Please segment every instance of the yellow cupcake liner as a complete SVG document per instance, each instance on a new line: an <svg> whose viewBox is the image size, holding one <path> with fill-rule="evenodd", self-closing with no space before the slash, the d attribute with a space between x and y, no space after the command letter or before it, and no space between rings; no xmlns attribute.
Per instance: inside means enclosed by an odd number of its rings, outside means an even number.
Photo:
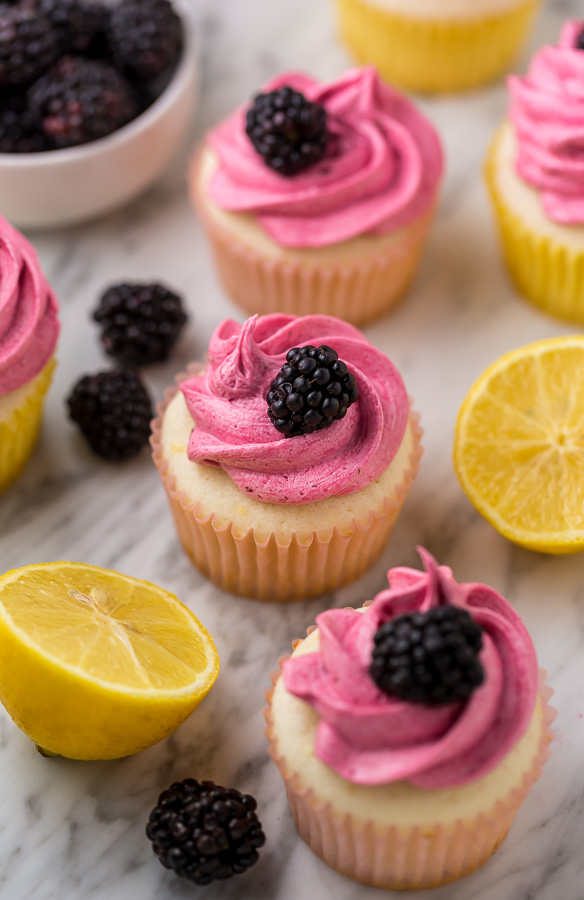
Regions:
<svg viewBox="0 0 584 900"><path fill-rule="evenodd" d="M179 388L173 387L166 390L164 401L157 409L158 416L152 423L151 443L154 461L158 469L182 547L194 566L220 588L232 593L267 602L288 602L311 598L339 588L355 580L374 564L387 542L404 501L418 471L422 452L419 416L411 410L410 419L414 436L414 448L401 482L379 507L371 509L365 520L350 518L307 536L292 533L284 540L274 533L257 535L252 527L242 534L233 523L217 516L197 503L190 502L177 484L177 478L169 472L168 461L164 458L161 441L162 422L166 408ZM177 385L200 371L201 365L194 364L187 372L176 377Z"/></svg>
<svg viewBox="0 0 584 900"><path fill-rule="evenodd" d="M401 828L396 826L383 827L373 821L336 810L330 802L321 800L316 791L303 783L299 774L291 770L280 752L273 722L272 701L275 686L282 673L281 666L290 656L279 659L280 669L272 674L273 688L266 692L267 706L265 713L269 751L283 778L293 819L300 836L323 861L342 874L369 885L395 890L418 890L435 887L460 879L485 864L504 839L519 809L533 785L537 780L550 753L549 746L552 739L551 725L557 713L548 703L554 691L544 683L546 672L540 668L539 700L542 710L542 731L537 751L528 770L524 772L520 783L511 790L505 799L472 819L458 820L450 827L439 824ZM306 633L311 634L316 626L311 626Z"/></svg>
<svg viewBox="0 0 584 900"><path fill-rule="evenodd" d="M514 283L525 298L552 315L580 324L584 323L584 249L563 245L551 237L537 233L511 209L497 185L496 170L499 132L490 146L485 169L485 175L497 222L506 262Z"/></svg>
<svg viewBox="0 0 584 900"><path fill-rule="evenodd" d="M50 386L56 361L53 357L36 377L30 381L23 393L22 400L4 419L0 419L0 491L5 490L23 471L37 441L40 430L45 396Z"/></svg>
<svg viewBox="0 0 584 900"><path fill-rule="evenodd" d="M192 167L191 179L193 200L210 242L217 271L224 290L233 301L250 314L286 313L296 315L318 314L335 316L357 326L361 326L383 316L395 307L407 292L415 276L427 233L435 213L436 202L421 216L395 232L395 240L366 260L328 264L289 261L266 256L237 240L215 222L205 209L205 203L197 194L199 182L198 169L200 155L196 155Z"/></svg>
<svg viewBox="0 0 584 900"><path fill-rule="evenodd" d="M385 80L408 90L426 92L450 92L471 89L496 78L508 68L525 39L541 0L525 0L506 11L480 18L471 16L467 19L427 19L391 12L367 0L337 0L342 36L359 63L373 63Z"/></svg>

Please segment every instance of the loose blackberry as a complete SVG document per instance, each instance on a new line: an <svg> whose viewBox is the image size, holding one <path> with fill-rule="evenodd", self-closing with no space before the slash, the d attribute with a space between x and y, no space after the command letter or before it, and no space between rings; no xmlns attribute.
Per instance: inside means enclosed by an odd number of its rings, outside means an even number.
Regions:
<svg viewBox="0 0 584 900"><path fill-rule="evenodd" d="M236 790L222 787L208 781L200 782L190 778L174 783L160 795L157 805L151 813L146 833L152 844L155 855L165 867L201 886L239 874L256 863L259 857L257 851L265 842L265 837L255 811L257 805L255 799Z"/></svg>
<svg viewBox="0 0 584 900"><path fill-rule="evenodd" d="M51 66L57 58L59 53L55 32L47 18L32 9L22 6L12 6L0 5L0 86L20 87L29 85Z"/></svg>
<svg viewBox="0 0 584 900"><path fill-rule="evenodd" d="M482 647L482 630L466 610L451 604L431 609L425 613L415 613L402 615L380 626L374 637L375 644L370 669L371 678L386 693L406 701L428 705L442 705L468 699L472 693L484 680L484 673L478 655Z"/></svg>
<svg viewBox="0 0 584 900"><path fill-rule="evenodd" d="M150 433L150 424L153 414L151 401L149 395L137 374L131 369L120 368L115 370L82 377L68 398L69 413L72 420L78 424L94 453L108 460L122 460L137 454L148 441Z"/></svg>
<svg viewBox="0 0 584 900"><path fill-rule="evenodd" d="M124 284L113 285L103 294L93 317L102 327L101 341L107 353L122 362L132 365L141 366L166 360L187 319L180 297L160 284Z"/></svg>
<svg viewBox="0 0 584 900"><path fill-rule="evenodd" d="M157 77L177 62L181 51L183 37L181 21L169 0L124 0L112 9L109 33L114 59L120 68L125 69L132 77L145 80Z"/></svg>
<svg viewBox="0 0 584 900"><path fill-rule="evenodd" d="M286 363L272 382L267 396L268 416L278 431L288 437L311 433L330 426L333 421L344 418L348 408L357 400L358 392L354 376L343 361L339 360L335 350L325 345L318 346L308 345L301 348L293 348L286 355Z"/></svg>
<svg viewBox="0 0 584 900"><path fill-rule="evenodd" d="M34 3L39 13L47 18L55 32L61 53L77 53L82 55L99 56L105 55L106 38L109 22L109 9L101 3L84 0L23 0L23 2Z"/></svg>
<svg viewBox="0 0 584 900"><path fill-rule="evenodd" d="M26 153L43 151L49 148L48 142L42 132L36 128L33 120L29 112L25 97L20 94L8 94L0 98L0 153Z"/></svg>
<svg viewBox="0 0 584 900"><path fill-rule="evenodd" d="M86 143L108 135L132 119L137 113L137 106L129 85L113 66L107 62L68 56L63 58L34 84L29 92L29 103L31 110L37 117L46 136L54 142L57 147L68 147Z"/></svg>
<svg viewBox="0 0 584 900"><path fill-rule="evenodd" d="M261 155L268 166L281 175L293 175L312 165L322 157L327 145L328 137L325 108L309 101L302 94L287 85L278 90L256 96L253 105L247 112L246 125L246 132L256 151Z"/></svg>

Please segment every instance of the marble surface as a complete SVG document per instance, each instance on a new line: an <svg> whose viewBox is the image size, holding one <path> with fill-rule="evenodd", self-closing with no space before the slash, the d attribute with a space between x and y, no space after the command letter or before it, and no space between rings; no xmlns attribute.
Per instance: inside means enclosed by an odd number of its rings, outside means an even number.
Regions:
<svg viewBox="0 0 584 900"><path fill-rule="evenodd" d="M502 84L468 96L421 103L444 137L448 168L441 207L414 290L394 315L366 330L367 336L396 362L420 411L425 432L423 465L389 545L375 568L353 586L318 600L275 608L223 594L190 567L177 542L161 486L148 454L118 467L94 459L65 415L64 399L76 378L105 364L88 314L104 286L119 279L156 277L178 287L188 298L191 322L172 362L147 371L147 381L157 399L187 361L204 353L211 330L224 316L243 317L220 292L202 231L186 199L184 187L185 154L157 187L125 210L94 223L67 231L30 234L61 302L63 326L59 368L48 402L43 437L23 478L0 499L0 563L2 571L29 563L64 558L103 565L162 584L190 606L216 637L222 670L214 691L195 714L171 738L133 758L112 762L81 763L43 759L0 709L0 897L4 900L160 900L191 897L290 900L304 896L356 900L398 896L362 886L331 871L297 838L279 776L267 755L263 729L264 692L277 659L325 606L358 604L382 589L390 564L419 564L413 547L422 543L461 580L486 581L508 596L525 620L556 693L557 718L552 760L519 814L504 845L483 869L454 885L412 895L413 900L583 900L584 770L581 766L584 725L581 682L584 665L584 557L548 558L513 547L480 518L461 492L450 461L456 411L473 379L498 355L525 342L574 330L539 313L516 296L502 266L480 172L489 138L506 109ZM351 62L335 36L333 11L325 0L192 0L203 32L203 93L196 129L196 138L279 69L300 67L324 78L340 73ZM157 865L143 832L158 793L173 780L191 775L233 785L256 794L268 838L258 866L241 879L200 890L180 881ZM548 0L529 47L553 41L564 18L582 11L579 0Z"/></svg>

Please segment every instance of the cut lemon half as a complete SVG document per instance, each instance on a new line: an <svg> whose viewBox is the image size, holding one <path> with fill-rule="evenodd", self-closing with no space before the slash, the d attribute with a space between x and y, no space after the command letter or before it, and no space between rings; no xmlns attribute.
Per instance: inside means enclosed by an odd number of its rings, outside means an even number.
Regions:
<svg viewBox="0 0 584 900"><path fill-rule="evenodd" d="M175 596L152 584L98 567L69 562L53 562L13 570L0 577L0 700L14 721L39 747L50 753L78 759L109 759L131 755L165 738L189 716L214 685L220 663L213 639L193 614Z"/></svg>
<svg viewBox="0 0 584 900"><path fill-rule="evenodd" d="M486 370L473 385L462 406L457 421L454 449L454 466L463 489L478 511L505 537L524 547L546 553L563 554L584 550L584 336L574 336L544 340L518 349L501 357Z"/></svg>

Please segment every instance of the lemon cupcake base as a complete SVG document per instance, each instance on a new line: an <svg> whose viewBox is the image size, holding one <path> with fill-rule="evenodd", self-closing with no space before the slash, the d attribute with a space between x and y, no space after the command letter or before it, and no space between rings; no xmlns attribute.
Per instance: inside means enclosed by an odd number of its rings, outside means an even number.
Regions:
<svg viewBox="0 0 584 900"><path fill-rule="evenodd" d="M556 713L547 703L553 691L543 683L545 674L541 669L539 696L529 729L508 755L490 774L478 781L461 787L432 790L422 789L403 781L373 786L354 785L342 778L313 755L318 715L312 707L286 692L280 670L273 674L274 688L268 692L266 716L269 751L283 777L294 822L303 840L332 868L358 881L378 887L405 890L421 890L458 880L483 865L501 844L529 790L536 781L549 754L550 726ZM294 643L294 656L318 651L318 628L309 628L307 639Z"/></svg>
<svg viewBox="0 0 584 900"><path fill-rule="evenodd" d="M529 300L550 314L580 324L584 323L584 226L559 226L547 218L542 210L538 192L520 179L514 170L514 138L510 124L505 122L495 136L488 155L485 174L508 269L519 291Z"/></svg>
<svg viewBox="0 0 584 900"><path fill-rule="evenodd" d="M527 0L512 4L509 10L480 17L458 18L423 18L387 10L366 0L337 0L342 36L360 64L374 63L385 80L409 90L424 92L450 92L471 89L496 78L508 68L525 38L541 0Z"/></svg>
<svg viewBox="0 0 584 900"><path fill-rule="evenodd" d="M264 601L286 602L309 598L336 589L356 579L373 564L384 548L419 466L421 431L416 413L412 411L402 444L390 465L376 481L354 494L333 497L312 503L290 505L262 502L245 495L221 469L191 462L186 453L193 422L179 388L170 388L152 426L153 456L163 483L180 540L193 565L223 590ZM188 373L178 376L177 384L198 372L201 367L194 366Z"/></svg>
<svg viewBox="0 0 584 900"><path fill-rule="evenodd" d="M56 361L53 357L36 377L18 389L0 397L0 492L6 489L21 473L25 467L37 441L42 421L44 398L50 386Z"/></svg>

